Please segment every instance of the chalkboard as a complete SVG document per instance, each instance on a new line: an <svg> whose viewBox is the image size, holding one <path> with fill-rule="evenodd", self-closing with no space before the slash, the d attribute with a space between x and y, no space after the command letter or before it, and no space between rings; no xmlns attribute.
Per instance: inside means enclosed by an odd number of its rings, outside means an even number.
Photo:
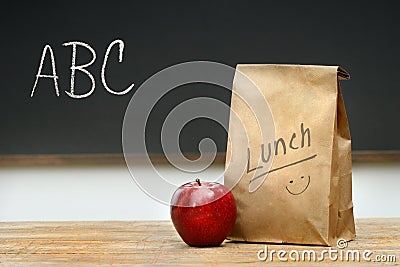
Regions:
<svg viewBox="0 0 400 267"><path fill-rule="evenodd" d="M341 82L355 150L400 150L400 82L400 18L396 1L365 2L345 1L204 1L29 1L25 3L10 1L3 3L1 20L2 33L0 69L1 73L0 92L0 154L55 154L122 153L121 132L124 113L131 98L142 83L155 73L171 65L192 60L210 60L234 66L238 63L286 63L340 65L351 74L351 81ZM151 114L146 133L149 152L160 153L160 128L169 111L183 100L198 96L212 97L230 104L230 92L217 86L202 84L192 84L179 87L163 98ZM90 96L78 99L69 96L71 81L71 62L75 40L87 44L96 52L96 60L86 69L94 76L95 88ZM225 152L227 134L218 124L206 119L199 119L188 124L181 133L180 142L183 152L197 152L199 139L209 137L216 141L218 151ZM134 84L129 92L119 95L107 91L102 83L101 71L107 49L116 40L121 40L124 44L122 61L118 62L118 43L110 49L105 75L109 86L120 91ZM40 60L47 44L41 74L52 74L50 48L53 53L57 75L58 97L52 78L39 78L33 91ZM89 76L77 70L74 82L76 95L88 93L91 87ZM80 45L76 52L76 64L85 64L93 58L90 50Z"/></svg>

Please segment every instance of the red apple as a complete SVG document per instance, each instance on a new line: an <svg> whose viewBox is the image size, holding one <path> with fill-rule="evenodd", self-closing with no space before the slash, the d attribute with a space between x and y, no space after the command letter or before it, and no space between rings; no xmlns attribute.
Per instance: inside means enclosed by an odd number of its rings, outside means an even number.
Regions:
<svg viewBox="0 0 400 267"><path fill-rule="evenodd" d="M171 218L175 228L185 243L191 246L201 247L208 246L219 246L225 239L231 231L236 221L236 205L235 200L231 192L224 186L215 182L201 182L198 178L196 181L187 183L179 187L173 194L171 202Z"/></svg>

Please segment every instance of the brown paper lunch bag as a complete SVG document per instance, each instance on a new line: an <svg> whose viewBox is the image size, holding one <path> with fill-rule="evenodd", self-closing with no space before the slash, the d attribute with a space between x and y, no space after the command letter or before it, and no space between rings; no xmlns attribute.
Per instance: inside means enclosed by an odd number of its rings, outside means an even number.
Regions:
<svg viewBox="0 0 400 267"><path fill-rule="evenodd" d="M231 188L237 203L237 221L228 239L240 241L308 244L334 246L339 238L349 240L355 237L352 197L352 170L350 133L339 81L349 79L349 73L337 66L253 64L237 65L232 93L225 175L225 185ZM274 127L272 132L271 123L265 122L266 115L255 106L264 100L268 103ZM256 86L251 87L240 81L238 73L250 80ZM262 131L274 134L268 138L260 137ZM258 188L250 190L250 183L259 182ZM240 126L246 131L247 141L239 130ZM253 91L257 87L262 97Z"/></svg>

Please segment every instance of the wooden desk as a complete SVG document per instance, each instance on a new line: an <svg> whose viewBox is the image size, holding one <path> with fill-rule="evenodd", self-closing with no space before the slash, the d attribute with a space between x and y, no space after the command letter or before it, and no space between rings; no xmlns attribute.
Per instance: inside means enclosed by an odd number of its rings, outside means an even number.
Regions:
<svg viewBox="0 0 400 267"><path fill-rule="evenodd" d="M265 244L225 242L221 247L213 248L191 248L182 242L169 221L113 221L111 222L30 222L0 223L0 266L18 265L29 266L41 266L48 265L57 266L64 265L68 266L85 265L132 265L136 264L147 265L253 265L281 265L282 263L276 257L271 264L268 258L266 262L258 261L257 252L264 248ZM368 250L374 251L370 259L375 259L375 255L392 255L396 256L396 262L385 263L391 265L400 264L400 218L393 219L357 219L357 239L349 243L344 251L357 249L361 251ZM300 254L305 250L313 249L318 253L327 248L323 247L268 244L268 251L284 249L288 253L292 250L298 250ZM319 262L323 264L333 263L326 255L325 261ZM295 262L294 265L305 264L310 264L310 262ZM349 262L336 261L335 266L340 263L349 264ZM360 265L366 265L366 262L361 259ZM357 262L351 262L352 266Z"/></svg>

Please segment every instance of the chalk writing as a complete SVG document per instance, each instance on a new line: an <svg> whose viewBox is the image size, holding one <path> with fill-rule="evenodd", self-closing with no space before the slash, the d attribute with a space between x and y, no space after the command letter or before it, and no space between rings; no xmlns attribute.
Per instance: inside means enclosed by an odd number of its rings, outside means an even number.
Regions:
<svg viewBox="0 0 400 267"><path fill-rule="evenodd" d="M31 97L33 97L39 78L51 78L53 79L55 91L57 96L59 96L59 92L58 85L57 81L58 77L56 73L56 68L54 54L52 49L50 45L46 44L44 48L42 54L38 70L31 94ZM47 51L49 50L52 69L52 75L50 75L42 74L43 63L45 59Z"/></svg>
<svg viewBox="0 0 400 267"><path fill-rule="evenodd" d="M72 41L70 42L66 42L61 45L66 46L71 46L72 48L71 64L70 69L71 72L70 77L70 90L65 92L70 98L80 99L89 97L95 91L96 83L93 74L86 69L88 67L94 63L96 59L96 51L87 43L79 41ZM43 49L35 81L31 93L31 97L33 97L40 78L49 78L53 80L56 96L60 96L57 79L59 79L56 69L56 61L52 47L48 44L46 44ZM106 68L111 50L114 45L119 45L119 53L118 62L121 63L123 59L124 41L117 39L110 43L105 53L101 71L101 81L105 89L110 93L114 95L122 95L126 94L132 90L135 84L133 83L125 89L120 91L116 91L110 88L106 81ZM76 94L75 89L76 84L75 77L76 71L80 71L88 76L91 82L91 88L86 93L80 94ZM90 51L92 56L91 60L87 63L79 65L76 65L77 51L77 47L85 48ZM47 54L49 54L52 68L52 74L43 74L42 71L44 62L46 58Z"/></svg>

